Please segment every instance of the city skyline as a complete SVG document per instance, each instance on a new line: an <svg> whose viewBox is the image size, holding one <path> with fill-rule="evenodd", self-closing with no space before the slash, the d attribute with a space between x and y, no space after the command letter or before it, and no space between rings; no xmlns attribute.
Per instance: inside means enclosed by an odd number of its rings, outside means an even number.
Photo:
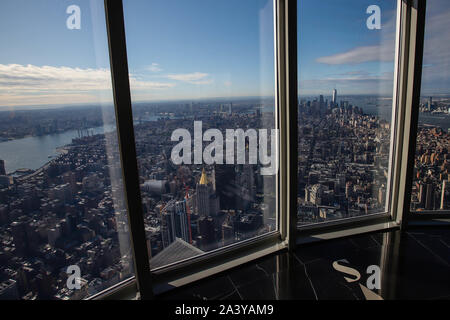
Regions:
<svg viewBox="0 0 450 320"><path fill-rule="evenodd" d="M62 147L58 155L41 167L8 173L8 161L0 161L0 234L2 241L0 252L4 262L0 269L0 298L27 299L80 299L96 293L130 276L133 272L124 203L117 137L113 132L80 134ZM195 131L194 118L223 129L235 127L273 128L275 121L273 112L262 112L258 100L227 105L217 101L196 104L197 113L192 117L192 104L173 104L158 107L162 114L172 113L175 117L161 117L156 120L141 121L151 107L146 103L134 109L138 120L134 126L142 204L148 249L152 268L158 268L276 230L278 194L275 175L264 176L260 174L261 165L174 164L168 156L175 143L168 138L173 130L182 127ZM365 114L364 108L341 97L337 90L335 103L321 96L301 101L299 105L298 176L298 226L385 212L388 198L388 176L391 124L376 114ZM448 209L448 172L450 165L447 149L450 135L440 128L420 129L417 159L420 163L413 189L412 207L417 210ZM57 110L49 110L39 118L25 124L23 129L40 137L80 126L97 124L99 114L87 116L88 107L83 113L59 115ZM78 265L82 273L81 290L72 292L65 287L67 265ZM421 107L426 113L441 109L445 104L430 99ZM14 136L21 133L13 123L0 131ZM33 110L20 113L23 118Z"/></svg>
<svg viewBox="0 0 450 320"><path fill-rule="evenodd" d="M299 97L288 106L297 110L294 128L284 126L287 120L276 107L273 29L273 0L242 1L124 0L125 17L132 102L131 128L118 123L121 105L113 106L103 2L91 0L49 0L45 1L5 0L0 5L0 40L7 44L0 52L0 299L59 300L84 299L130 279L143 263L132 257L150 259L147 271L161 270L197 256L227 251L232 247L272 239L295 222L298 229L335 221L360 223L353 218L392 214L404 189L397 189L395 180L414 165L414 172L406 177L406 185L411 184L410 214L450 211L450 97L448 72L450 52L443 52L448 44L436 43L437 27L449 26L450 6L439 0L429 0L428 4L442 3L438 12L432 5L428 19L424 63L424 82L419 103L415 157L406 161L395 151L414 142L402 139L408 129L409 116L396 117L393 84L396 0L303 0L299 2ZM81 7L81 30L68 30L66 8L74 3ZM381 30L366 28L368 5L381 6ZM286 207L293 199L298 219L287 219ZM296 152L296 164L285 162L286 148ZM295 189L285 173L296 174ZM401 88L399 95L410 94Z"/></svg>

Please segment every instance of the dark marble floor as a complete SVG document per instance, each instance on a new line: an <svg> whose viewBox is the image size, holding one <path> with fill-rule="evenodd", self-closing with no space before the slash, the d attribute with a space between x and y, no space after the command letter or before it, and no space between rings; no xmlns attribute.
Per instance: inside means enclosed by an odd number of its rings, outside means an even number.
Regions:
<svg viewBox="0 0 450 320"><path fill-rule="evenodd" d="M423 228L401 233L397 231L375 233L299 246L294 253L282 252L268 256L190 285L167 292L156 298L165 300L257 300L286 299L318 300L329 299L349 300L400 299L441 299L450 300L450 228ZM367 270L369 266L375 266L373 270ZM379 274L375 267L379 267Z"/></svg>

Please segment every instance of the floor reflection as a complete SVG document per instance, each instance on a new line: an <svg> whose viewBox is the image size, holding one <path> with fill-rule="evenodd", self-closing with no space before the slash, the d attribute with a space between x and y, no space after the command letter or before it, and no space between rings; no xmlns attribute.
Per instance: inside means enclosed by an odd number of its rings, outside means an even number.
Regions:
<svg viewBox="0 0 450 320"><path fill-rule="evenodd" d="M282 252L266 257L188 286L174 290L158 296L159 299L218 300L262 300L283 299L318 300L337 299L341 300L418 299L450 299L450 228L424 228L401 233L397 231L380 232L300 246L294 253Z"/></svg>

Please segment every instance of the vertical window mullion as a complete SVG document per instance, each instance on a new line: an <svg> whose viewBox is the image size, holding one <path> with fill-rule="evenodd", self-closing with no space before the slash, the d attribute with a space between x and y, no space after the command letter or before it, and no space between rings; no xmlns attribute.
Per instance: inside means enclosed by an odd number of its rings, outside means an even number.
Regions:
<svg viewBox="0 0 450 320"><path fill-rule="evenodd" d="M298 71L297 28L297 0L287 0L286 3L286 56L286 78L287 84L286 88L287 104L287 113L288 117L287 121L288 159L287 173L288 181L288 223L288 244L289 250L295 250L297 229L297 213L298 181Z"/></svg>
<svg viewBox="0 0 450 320"><path fill-rule="evenodd" d="M133 250L134 265L137 283L141 299L151 299L153 296L150 269L141 199L134 133L127 56L123 9L123 5L121 0L105 0L105 9L110 59L110 63L114 97L114 102L123 179L132 246Z"/></svg>
<svg viewBox="0 0 450 320"><path fill-rule="evenodd" d="M287 174L286 170L287 166L286 153L287 146L286 137L286 113L287 113L285 92L286 82L286 70L285 31L285 6L286 0L276 1L274 0L274 8L276 13L275 22L275 37L276 66L276 89L275 93L277 106L279 135L279 149L278 147L280 165L279 170L279 176L277 188L278 190L278 201L279 229L282 242L288 240L287 223L287 206L288 202L287 197L288 193Z"/></svg>
<svg viewBox="0 0 450 320"><path fill-rule="evenodd" d="M276 23L277 29L276 49L277 55L277 98L280 135L279 157L280 161L279 198L280 232L282 241L291 249L294 249L295 241L296 231L292 232L296 228L295 223L291 218L293 213L292 209L294 204L296 208L296 194L293 193L293 183L292 179L296 179L291 171L292 161L292 150L294 141L291 138L293 137L290 126L292 108L290 108L289 85L290 87L290 67L289 65L292 61L289 49L289 32L295 33L296 27L291 31L291 25L289 25L289 19L293 17L289 11L296 7L296 1L288 0L276 1L277 17ZM291 24L298 22L295 19ZM296 9L294 13L296 16Z"/></svg>
<svg viewBox="0 0 450 320"><path fill-rule="evenodd" d="M396 66L394 76L394 85L395 113L393 116L393 129L391 142L392 146L391 152L395 152L391 157L395 160L390 162L391 168L390 177L393 181L389 185L390 189L389 192L390 210L391 218L400 224L402 220L402 209L399 204L402 200L402 196L400 191L402 187L402 182L405 177L404 164L405 123L406 103L406 96L409 50L410 18L410 11L409 4L404 0L398 0L398 23L396 41L397 41L396 58L395 62Z"/></svg>
<svg viewBox="0 0 450 320"><path fill-rule="evenodd" d="M405 227L408 221L410 213L410 209L411 195L415 163L414 162L416 149L419 111L421 87L423 58L425 28L426 10L426 0L415 0L409 1L410 7L410 27L409 48L407 48L409 52L409 63L408 67L406 100L407 106L411 111L406 115L410 118L405 119L405 123L409 125L409 130L405 132L408 136L407 154L405 188L403 198L402 223L402 227Z"/></svg>

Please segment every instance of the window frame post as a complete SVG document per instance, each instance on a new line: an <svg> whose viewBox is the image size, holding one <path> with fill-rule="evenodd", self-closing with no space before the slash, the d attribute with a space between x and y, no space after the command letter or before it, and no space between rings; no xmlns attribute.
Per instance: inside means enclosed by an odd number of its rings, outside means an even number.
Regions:
<svg viewBox="0 0 450 320"><path fill-rule="evenodd" d="M397 167L396 183L394 187L393 208L393 217L403 230L407 225L410 212L411 190L412 186L414 171L419 109L421 85L424 41L426 6L426 0L403 0L402 4L405 8L402 12L402 32L398 82L399 90L398 102L400 107L399 121L397 161L396 165Z"/></svg>
<svg viewBox="0 0 450 320"><path fill-rule="evenodd" d="M287 129L288 133L287 140L287 154L289 162L287 166L288 202L287 210L288 228L288 248L290 252L296 248L297 222L298 173L298 67L297 18L297 0L287 0L286 7L286 16L287 20L285 24L286 30L286 42L285 44L287 52L286 65L287 70L286 85L287 93L286 91L288 114Z"/></svg>
<svg viewBox="0 0 450 320"><path fill-rule="evenodd" d="M137 162L130 89L128 66L124 19L122 0L104 0L105 10L110 62L117 130L125 197L129 223L136 281L141 300L153 299L153 295L149 257L146 242L146 238L139 181L139 175Z"/></svg>
<svg viewBox="0 0 450 320"><path fill-rule="evenodd" d="M277 73L278 95L280 127L280 181L279 189L280 201L280 208L279 212L280 218L280 231L281 237L287 247L291 251L296 248L297 225L297 188L298 174L297 170L298 152L298 114L298 94L297 29L297 0L284 0L276 2L278 15L277 28L277 40L276 47L278 59L277 60Z"/></svg>

